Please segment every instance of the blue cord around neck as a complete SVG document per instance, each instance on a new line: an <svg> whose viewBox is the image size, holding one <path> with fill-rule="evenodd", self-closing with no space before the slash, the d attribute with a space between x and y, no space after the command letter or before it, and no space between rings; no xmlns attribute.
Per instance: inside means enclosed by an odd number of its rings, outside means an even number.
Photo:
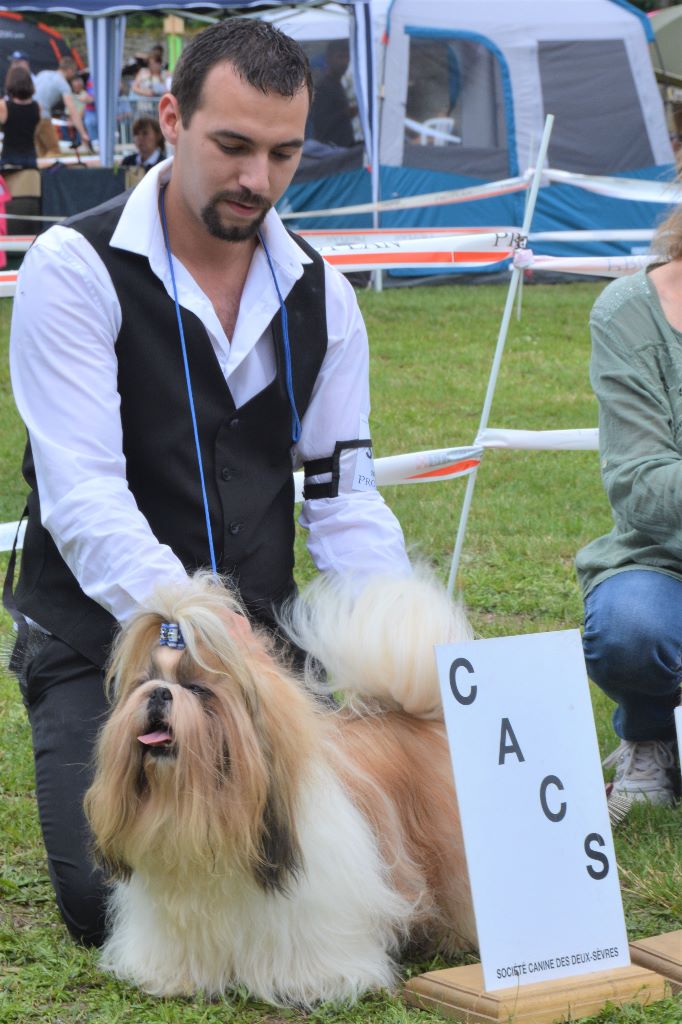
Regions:
<svg viewBox="0 0 682 1024"><path fill-rule="evenodd" d="M280 290L273 263L262 233L258 232L258 237L263 248L274 283L280 305L283 339L283 344L285 364L285 375L287 391L292 415L292 428L291 433L292 443L296 444L300 438L301 432L301 424L295 401L293 390L292 362L288 328L288 316L286 306Z"/></svg>
<svg viewBox="0 0 682 1024"><path fill-rule="evenodd" d="M208 540L210 562L213 573L217 576L217 568L205 481L195 408L184 333L169 239L165 210L165 195L166 185L160 189L160 208L162 225L175 306L190 409L195 443Z"/></svg>

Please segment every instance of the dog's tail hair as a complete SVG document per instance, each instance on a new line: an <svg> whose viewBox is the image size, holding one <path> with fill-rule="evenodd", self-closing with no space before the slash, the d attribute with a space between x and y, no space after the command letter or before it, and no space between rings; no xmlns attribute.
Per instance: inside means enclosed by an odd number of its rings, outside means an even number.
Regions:
<svg viewBox="0 0 682 1024"><path fill-rule="evenodd" d="M282 627L295 643L309 654L308 672L313 675L316 662L325 669L330 690L343 692L351 704L358 697L389 707L398 707L417 717L434 718L443 716L434 650L434 645L473 639L473 633L461 603L452 601L443 586L428 569L417 565L412 576L399 575L372 577L360 587L352 578L318 576L283 612Z"/></svg>

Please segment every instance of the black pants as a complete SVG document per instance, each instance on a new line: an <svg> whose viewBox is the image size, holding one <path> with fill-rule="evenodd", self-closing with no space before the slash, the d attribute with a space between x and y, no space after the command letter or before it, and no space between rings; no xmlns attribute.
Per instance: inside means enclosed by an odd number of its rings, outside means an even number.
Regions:
<svg viewBox="0 0 682 1024"><path fill-rule="evenodd" d="M58 639L50 636L25 664L22 690L30 718L34 750L37 800L49 871L60 911L70 932L75 939L89 945L100 945L103 940L105 923L105 890L103 877L94 866L90 854L91 838L82 807L83 796L92 778L92 755L95 739L107 713L102 671Z"/></svg>

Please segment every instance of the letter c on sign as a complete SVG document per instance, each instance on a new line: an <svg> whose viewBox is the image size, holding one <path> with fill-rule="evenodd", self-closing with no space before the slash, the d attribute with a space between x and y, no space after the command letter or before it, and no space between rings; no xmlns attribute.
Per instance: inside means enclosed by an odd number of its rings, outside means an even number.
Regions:
<svg viewBox="0 0 682 1024"><path fill-rule="evenodd" d="M477 687L474 683L467 694L462 694L457 687L456 675L458 668L465 668L469 674L474 674L474 669L470 662L462 657L454 660L451 665L449 674L451 690L456 700L463 705L469 705L473 703L476 698L477 691Z"/></svg>
<svg viewBox="0 0 682 1024"><path fill-rule="evenodd" d="M549 808L546 798L546 793L548 786L553 785L558 789L563 791L564 787L560 779L552 774L543 779L540 788L540 801L543 812L550 821L557 822L561 821L565 816L568 805L564 802L561 803L558 810L554 812Z"/></svg>

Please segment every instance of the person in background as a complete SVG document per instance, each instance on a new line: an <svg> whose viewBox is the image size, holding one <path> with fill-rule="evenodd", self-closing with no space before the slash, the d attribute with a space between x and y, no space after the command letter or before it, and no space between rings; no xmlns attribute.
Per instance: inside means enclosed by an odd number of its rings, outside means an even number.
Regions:
<svg viewBox="0 0 682 1024"><path fill-rule="evenodd" d="M140 68L136 75L130 90L130 99L137 101L137 110L146 110L147 104L151 112L156 113L156 106L159 100L167 90L166 80L161 59L156 54L147 59L146 68ZM148 103L143 102L148 99Z"/></svg>
<svg viewBox="0 0 682 1024"><path fill-rule="evenodd" d="M326 71L316 85L307 134L318 142L339 147L352 147L355 143L352 121L356 108L349 103L342 79L348 68L350 57L348 40L339 39L330 41L326 50Z"/></svg>
<svg viewBox="0 0 682 1024"><path fill-rule="evenodd" d="M121 161L121 167L128 167L135 166L144 168L145 172L166 158L165 145L165 140L158 121L152 117L145 114L136 119L133 125L133 140L138 152L129 154Z"/></svg>
<svg viewBox="0 0 682 1024"><path fill-rule="evenodd" d="M166 66L164 62L164 48L163 44L159 43L152 45L148 53L148 58L155 58L160 64L164 70L166 70Z"/></svg>
<svg viewBox="0 0 682 1024"><path fill-rule="evenodd" d="M30 58L26 52L19 50L15 50L8 56L8 74L14 66L19 66L24 68L29 72L35 88L35 75L31 72L30 63ZM5 83L5 95L7 92L7 88Z"/></svg>
<svg viewBox="0 0 682 1024"><path fill-rule="evenodd" d="M98 138L98 132L96 108L93 83L91 75L87 75L85 79L85 92L87 96L86 104L83 114L83 123L92 143L97 142Z"/></svg>
<svg viewBox="0 0 682 1024"><path fill-rule="evenodd" d="M599 405L601 473L615 523L611 532L589 543L577 555L576 564L585 604L584 650L589 677L617 704L612 721L621 743L604 765L615 766L615 780L607 792L613 820L618 820L636 800L667 805L678 799L680 778L673 711L679 702L682 673L682 207L660 226L653 242L657 263L633 275L612 281L597 300L591 314L592 353L590 377Z"/></svg>
<svg viewBox="0 0 682 1024"><path fill-rule="evenodd" d="M82 119L88 105L89 99L85 86L85 81L82 75L75 75L71 80L72 99Z"/></svg>
<svg viewBox="0 0 682 1024"><path fill-rule="evenodd" d="M35 97L40 105L42 119L51 120L53 108L63 103L66 113L85 144L90 144L90 138L85 128L71 88L71 82L78 72L76 62L70 57L62 57L59 62L58 69L40 71L36 77L36 86Z"/></svg>
<svg viewBox="0 0 682 1024"><path fill-rule="evenodd" d="M34 87L32 78L27 68L16 62L9 70L5 84L7 95L5 99L0 100L0 122L3 132L3 142L0 166L6 167L37 168L37 157L34 139L35 131L40 119L40 107L34 99Z"/></svg>

